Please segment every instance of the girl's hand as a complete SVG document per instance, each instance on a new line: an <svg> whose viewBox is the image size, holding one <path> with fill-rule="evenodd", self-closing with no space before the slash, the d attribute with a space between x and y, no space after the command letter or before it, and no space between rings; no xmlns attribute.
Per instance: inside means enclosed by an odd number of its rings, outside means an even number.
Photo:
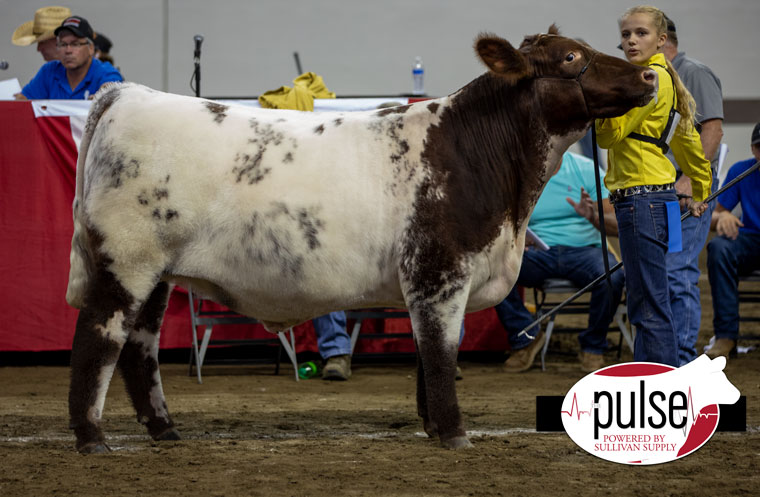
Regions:
<svg viewBox="0 0 760 497"><path fill-rule="evenodd" d="M691 212L694 217L700 217L704 213L708 206L705 202L699 202L689 201L688 208Z"/></svg>
<svg viewBox="0 0 760 497"><path fill-rule="evenodd" d="M683 174L675 184L676 193L678 194L679 202L682 212L686 210L688 207L689 202L692 196L692 184L690 178L684 174Z"/></svg>

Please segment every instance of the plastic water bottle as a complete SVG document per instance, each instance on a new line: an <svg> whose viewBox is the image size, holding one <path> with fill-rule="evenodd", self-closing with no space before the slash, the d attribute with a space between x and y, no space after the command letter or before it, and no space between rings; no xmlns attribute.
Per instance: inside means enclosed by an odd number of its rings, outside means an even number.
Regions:
<svg viewBox="0 0 760 497"><path fill-rule="evenodd" d="M298 375L300 379L309 379L318 376L320 372L319 368L316 363L312 361L308 361L303 363L299 365L298 370Z"/></svg>
<svg viewBox="0 0 760 497"><path fill-rule="evenodd" d="M425 95L424 84L424 69L421 56L416 56L414 64L412 69L413 81L413 95Z"/></svg>

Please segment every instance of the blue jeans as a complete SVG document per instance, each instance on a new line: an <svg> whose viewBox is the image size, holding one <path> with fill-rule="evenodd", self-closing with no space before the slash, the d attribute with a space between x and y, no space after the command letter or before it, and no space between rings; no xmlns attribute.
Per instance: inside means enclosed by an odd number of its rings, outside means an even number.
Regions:
<svg viewBox="0 0 760 497"><path fill-rule="evenodd" d="M312 320L316 334L319 353L323 359L339 355L351 355L351 342L350 337L346 330L346 316L344 311L336 311L323 316L317 317Z"/></svg>
<svg viewBox="0 0 760 497"><path fill-rule="evenodd" d="M668 239L666 202L677 200L674 190L630 195L615 204L621 252L626 273L628 319L637 329L634 346L634 360L638 362L654 362L678 367L678 340L675 330L670 303L667 268L667 245Z"/></svg>
<svg viewBox="0 0 760 497"><path fill-rule="evenodd" d="M682 242L683 250L679 252L668 252L667 260L671 310L678 339L679 365L684 365L697 358L696 345L700 327L701 311L700 290L698 285L700 273L698 265L700 254L705 245L709 231L712 212L717 200L713 200L700 218L690 216L682 222ZM718 178L713 174L712 191L717 191Z"/></svg>
<svg viewBox="0 0 760 497"><path fill-rule="evenodd" d="M711 287L714 314L713 323L715 337L736 340L739 332L738 276L749 273L760 268L760 234L754 234L740 231L736 240L731 240L725 237L714 237L708 245L708 275Z"/></svg>
<svg viewBox="0 0 760 497"><path fill-rule="evenodd" d="M531 344L538 330L538 326L528 332L529 336L518 333L535 320L524 306L517 290L517 285L529 287L539 287L547 278L562 278L570 280L578 287L584 287L604 272L604 262L602 256L602 249L598 247L577 247L555 246L546 251L536 250L525 250L519 275L515 286L505 300L495 307L498 317L508 333L508 339L512 350L518 350ZM607 332L621 298L624 282L623 271L617 271L611 275L612 287L612 299L605 280L601 282L591 290L590 309L587 328L580 333L578 338L582 351L598 354L604 353L608 346L606 338ZM609 266L614 266L616 262L613 255L608 253Z"/></svg>
<svg viewBox="0 0 760 497"><path fill-rule="evenodd" d="M321 357L325 360L331 357L341 355L351 355L351 340L349 335L346 330L346 316L344 311L336 311L313 319L312 321L317 338L318 349ZM461 345L465 332L464 322L462 322L460 330L459 344Z"/></svg>

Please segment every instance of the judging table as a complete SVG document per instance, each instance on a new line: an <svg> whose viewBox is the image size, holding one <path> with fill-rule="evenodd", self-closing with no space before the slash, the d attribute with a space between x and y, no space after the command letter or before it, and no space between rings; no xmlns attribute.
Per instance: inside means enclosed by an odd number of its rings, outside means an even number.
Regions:
<svg viewBox="0 0 760 497"><path fill-rule="evenodd" d="M78 311L68 306L65 300L69 266L69 255L73 228L71 208L74 192L77 151L90 101L40 101L26 102L0 101L0 169L2 173L0 184L0 230L2 234L0 245L0 308L0 351L43 351L70 350ZM460 350L469 351L505 350L507 346L506 334L492 308L466 315L465 324L467 332ZM191 326L188 297L185 289L174 287L161 330L160 348L189 348L191 344ZM412 340L405 339L359 340L356 353L413 352ZM214 339L253 339L274 337L258 325L245 324L215 327ZM384 101L402 99L390 97L382 99L337 99L314 105L316 110L362 110L375 107ZM361 332L398 334L410 331L409 319L367 320L361 323ZM310 321L294 328L298 352L317 350L316 339ZM258 105L255 101L235 101L244 105ZM349 331L354 324L349 320Z"/></svg>

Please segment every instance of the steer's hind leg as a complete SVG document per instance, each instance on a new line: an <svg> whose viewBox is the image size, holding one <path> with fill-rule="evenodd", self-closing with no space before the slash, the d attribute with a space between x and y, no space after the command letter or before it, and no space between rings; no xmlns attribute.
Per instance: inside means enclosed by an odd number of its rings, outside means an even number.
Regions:
<svg viewBox="0 0 760 497"><path fill-rule="evenodd" d="M147 301L143 306L127 339L118 362L118 366L137 415L138 421L146 426L150 435L156 440L176 440L180 438L169 415L163 391L158 362L159 332L169 295L169 285L163 282L158 284Z"/></svg>
<svg viewBox="0 0 760 497"><path fill-rule="evenodd" d="M463 448L471 446L464 429L456 395L455 383L458 342L463 311L464 302L453 302L449 300L444 303L438 302L433 303L425 302L410 305L410 310L417 348L418 362L418 389L417 393L418 413L422 417L425 431L431 436L439 435L442 446L449 448Z"/></svg>
<svg viewBox="0 0 760 497"><path fill-rule="evenodd" d="M100 266L95 274L83 307L80 311L77 321L71 356L71 381L69 395L70 428L74 430L76 438L76 447L80 452L90 453L106 452L110 450L106 444L100 425L107 391L120 354L125 343L136 314L135 310L138 305L135 300L109 271Z"/></svg>

